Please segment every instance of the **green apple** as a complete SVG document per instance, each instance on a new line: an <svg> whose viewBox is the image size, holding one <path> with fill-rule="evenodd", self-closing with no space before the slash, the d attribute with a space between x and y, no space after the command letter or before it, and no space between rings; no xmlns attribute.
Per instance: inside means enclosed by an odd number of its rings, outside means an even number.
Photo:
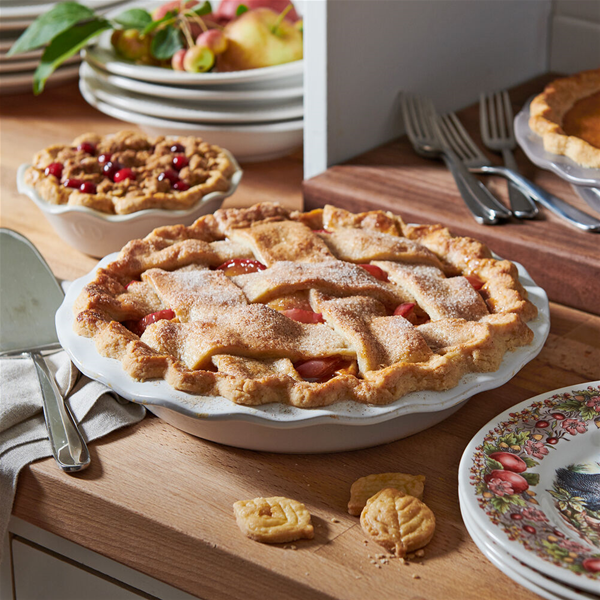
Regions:
<svg viewBox="0 0 600 600"><path fill-rule="evenodd" d="M258 8L244 13L238 18L227 25L224 29L224 33L228 41L228 49L217 57L218 71L234 71L265 67L296 61L303 58L303 49L302 34L293 24L286 20L279 14L267 8Z"/></svg>
<svg viewBox="0 0 600 600"><path fill-rule="evenodd" d="M187 50L183 58L183 67L185 71L193 73L199 73L208 71L214 64L215 60L215 56L211 49L205 46L201 46L195 45Z"/></svg>

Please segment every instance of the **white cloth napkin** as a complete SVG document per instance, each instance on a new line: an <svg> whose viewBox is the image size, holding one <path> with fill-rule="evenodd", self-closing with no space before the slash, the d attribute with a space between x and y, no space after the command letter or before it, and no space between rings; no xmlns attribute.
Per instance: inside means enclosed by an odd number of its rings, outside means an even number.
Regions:
<svg viewBox="0 0 600 600"><path fill-rule="evenodd" d="M42 396L35 367L31 358L0 358L0 541L6 534L15 494L18 476L21 469L33 461L52 455L51 448L42 411ZM62 351L45 357L46 363L68 403L86 442L96 439L124 426L136 423L144 418L146 411L143 406L121 400L107 387L80 374L69 359L66 353ZM2 547L0 542L0 560Z"/></svg>

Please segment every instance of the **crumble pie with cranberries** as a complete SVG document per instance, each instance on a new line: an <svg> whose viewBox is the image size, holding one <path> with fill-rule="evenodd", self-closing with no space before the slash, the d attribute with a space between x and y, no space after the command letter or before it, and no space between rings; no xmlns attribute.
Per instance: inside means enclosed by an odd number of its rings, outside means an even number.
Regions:
<svg viewBox="0 0 600 600"><path fill-rule="evenodd" d="M139 132L123 131L105 137L90 132L80 136L70 145L53 145L35 155L32 166L27 169L24 181L36 189L43 199L52 204L68 204L74 206L85 206L107 214L127 214L146 209L157 208L171 210L186 210L210 192L228 190L231 184L230 179L236 169L227 152L196 137L168 138L163 136L151 138Z"/></svg>

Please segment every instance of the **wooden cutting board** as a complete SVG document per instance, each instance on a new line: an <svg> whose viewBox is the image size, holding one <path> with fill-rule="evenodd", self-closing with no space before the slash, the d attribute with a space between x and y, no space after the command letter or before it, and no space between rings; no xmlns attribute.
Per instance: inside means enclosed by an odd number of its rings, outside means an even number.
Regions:
<svg viewBox="0 0 600 600"><path fill-rule="evenodd" d="M475 237L487 243L492 250L502 257L519 262L524 265L538 285L544 288L553 301L600 315L600 234L580 231L541 207L538 219L531 221L513 219L501 225L485 226L476 223L465 206L450 173L440 161L422 158L415 153L405 136L342 164L329 168L326 172L302 183L306 210L333 204L355 212L377 209L389 210L401 214L407 223L443 223L455 234ZM516 158L521 172L538 184L581 209L600 218L577 194L569 184L551 172L536 168L518 148ZM556 75L546 74L510 90L515 115L530 96L540 92ZM478 104L458 112L458 116L480 147L484 148L480 138ZM483 179L493 192L508 205L508 194L503 179L489 177ZM498 155L486 152L495 163L501 164Z"/></svg>

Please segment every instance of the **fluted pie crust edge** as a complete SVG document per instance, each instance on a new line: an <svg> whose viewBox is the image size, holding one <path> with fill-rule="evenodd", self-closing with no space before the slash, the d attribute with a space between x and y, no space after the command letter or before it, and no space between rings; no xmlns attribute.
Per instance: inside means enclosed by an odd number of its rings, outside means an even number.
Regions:
<svg viewBox="0 0 600 600"><path fill-rule="evenodd" d="M74 305L74 332L94 340L100 355L121 361L124 370L135 380L165 379L174 389L204 396L221 396L241 405L259 405L277 402L304 408L320 407L347 400L365 404L386 405L415 390L445 390L455 387L465 373L496 371L506 352L531 343L534 334L525 323L538 314L519 281L516 266L508 261L494 259L485 244L467 237L456 237L441 225L406 225L399 215L378 211L355 214L331 206L305 213L288 210L278 204L262 203L247 209L223 209L200 218L193 225L158 228L142 240L129 241L114 262L99 270L95 279L84 288ZM378 323L398 326L407 333L407 356L364 372L346 371L321 382L305 381L294 368L297 352L290 355L247 357L243 351L210 355L198 369L185 364L186 347L177 355L163 350L176 344L171 331L185 326L175 319L150 325L141 337L123 325L124 321L140 318L156 309L156 298L144 299L135 294L141 277L187 272L202 263L203 273L238 254L242 245L236 239L291 222L299 224L309 232L307 244L297 252L314 252L328 232L373 236L386 242L398 242L416 248L416 260L430 263L423 265L408 264L408 269L439 270L442 277L461 279L465 275L477 277L484 284L480 291L486 314L470 320L452 317L433 320L414 327L402 317L380 315ZM359 296L311 290L311 300L339 315L357 298L358 305L384 310L384 303L397 292L393 283L372 282L377 298ZM373 358L356 352L359 366ZM379 326L379 341L388 341ZM270 247L285 251L286 243ZM303 326L327 328L326 323ZM393 265L376 259L377 265ZM244 275L233 279L245 283ZM262 311L277 313L266 306ZM357 266L348 262L348 270ZM349 355L353 349L342 349Z"/></svg>

